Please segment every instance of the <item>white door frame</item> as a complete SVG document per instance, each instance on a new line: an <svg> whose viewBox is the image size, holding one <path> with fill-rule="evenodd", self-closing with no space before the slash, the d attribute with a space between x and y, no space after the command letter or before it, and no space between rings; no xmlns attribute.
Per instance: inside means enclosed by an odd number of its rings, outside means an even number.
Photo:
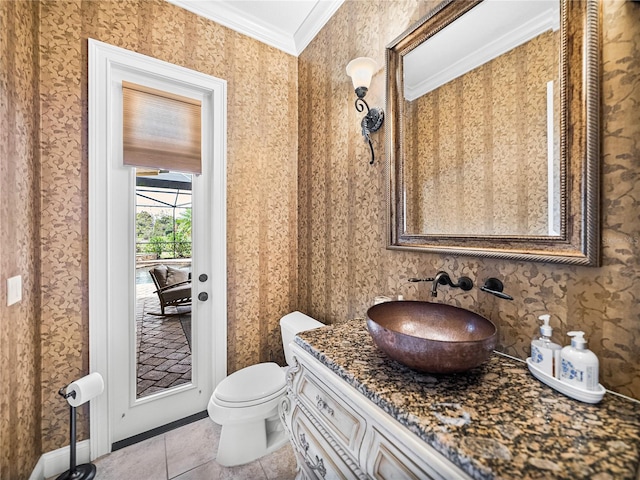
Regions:
<svg viewBox="0 0 640 480"><path fill-rule="evenodd" d="M213 269L210 276L209 300L212 304L214 322L211 331L214 363L212 385L217 385L226 375L227 349L226 210L226 81L198 72L94 40L89 38L89 107L88 111L89 125L89 349L90 372L100 372L105 380L105 392L90 402L90 432L91 458L94 459L111 451L112 438L110 423L110 381L115 372L110 371L109 326L109 228L111 220L108 204L110 188L110 168L114 152L112 146L114 136L121 134L112 130L111 85L115 72L127 71L180 83L186 87L197 88L207 92L211 106L212 117L208 135L210 148L203 148L203 161L212 166L212 192L210 192L212 217L210 237ZM194 297L197 292L194 283Z"/></svg>

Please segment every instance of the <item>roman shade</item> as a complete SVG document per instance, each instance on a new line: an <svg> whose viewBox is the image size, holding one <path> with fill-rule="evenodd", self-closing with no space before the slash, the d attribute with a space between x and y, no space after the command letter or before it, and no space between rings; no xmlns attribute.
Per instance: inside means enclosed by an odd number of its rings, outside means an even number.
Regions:
<svg viewBox="0 0 640 480"><path fill-rule="evenodd" d="M202 173L201 150L201 101L132 83L123 81L123 161L124 165L198 174Z"/></svg>

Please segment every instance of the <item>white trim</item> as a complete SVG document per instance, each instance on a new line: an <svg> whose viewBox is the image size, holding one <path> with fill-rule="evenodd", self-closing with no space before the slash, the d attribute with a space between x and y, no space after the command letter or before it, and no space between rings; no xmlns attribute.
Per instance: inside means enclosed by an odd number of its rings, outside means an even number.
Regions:
<svg viewBox="0 0 640 480"><path fill-rule="evenodd" d="M38 461L31 474L28 480L43 480L61 474L69 469L70 453L70 447L66 446L56 450L43 454ZM76 464L79 465L90 462L90 440L84 440L76 444Z"/></svg>
<svg viewBox="0 0 640 480"><path fill-rule="evenodd" d="M321 2L322 8L318 3L294 34L294 42L296 50L296 56L300 55L308 45L322 29L344 2L344 0L334 0L330 1Z"/></svg>
<svg viewBox="0 0 640 480"><path fill-rule="evenodd" d="M171 3L182 8L227 27L294 56L298 56L318 33L343 3L345 0L317 0L308 15L293 33L280 29L269 23L256 18L248 16L246 12L239 8L233 6L233 2L223 1L207 2L188 0L166 0ZM281 13L286 16L286 11Z"/></svg>
<svg viewBox="0 0 640 480"><path fill-rule="evenodd" d="M198 15L209 19L240 33L246 35L259 41L293 55L297 55L295 45L292 36L288 35L285 31L275 28L271 25L257 21L245 15L239 10L224 2L215 2L207 3L178 0L167 0L167 1Z"/></svg>
<svg viewBox="0 0 640 480"><path fill-rule="evenodd" d="M112 220L109 210L110 172L111 160L116 153L112 151L113 135L117 135L109 124L112 116L111 88L115 78L127 74L174 83L180 88L198 91L212 102L211 114L212 120L207 119L211 134L203 139L203 157L208 153L212 169L212 191L210 198L213 213L210 232L213 269L209 280L213 322L214 328L207 333L211 341L213 368L212 377L206 379L212 390L226 375L227 352L226 243L226 81L195 71L97 41L89 39L89 281L89 346L90 372L98 371L105 380L105 393L90 402L90 431L91 459L110 453L113 436L110 421L114 404L113 390L110 386L116 373L109 371L110 339L111 334L108 320L110 316L109 291L111 285L109 232Z"/></svg>
<svg viewBox="0 0 640 480"><path fill-rule="evenodd" d="M89 160L88 192L89 270L89 346L90 370L99 372L105 381L105 392L90 402L90 432L91 452L95 452L92 458L111 452L111 435L109 425L108 343L103 340L109 338L108 325L103 319L108 318L109 307L106 295L91 287L96 270L93 266L100 265L103 269L105 277L109 275L107 252L108 225L99 220L104 207L103 200L107 195L107 183L98 179L107 179L107 162L99 163L96 159L101 155L110 156L110 141L108 137L109 130L104 116L98 112L106 112L108 108L107 95L99 95L110 84L108 58L102 51L102 44L89 38L88 43L89 80L88 84L89 106L88 112ZM103 285L107 281L99 280L97 285ZM99 317L102 321L95 321Z"/></svg>
<svg viewBox="0 0 640 480"><path fill-rule="evenodd" d="M41 456L38 461L33 470L29 478L29 480L43 480L46 478L44 474L44 461L43 456Z"/></svg>

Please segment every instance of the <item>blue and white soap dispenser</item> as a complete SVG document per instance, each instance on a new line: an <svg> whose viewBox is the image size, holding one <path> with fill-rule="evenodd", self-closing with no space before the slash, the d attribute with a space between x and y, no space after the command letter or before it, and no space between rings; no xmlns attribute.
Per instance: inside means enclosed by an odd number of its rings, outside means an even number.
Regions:
<svg viewBox="0 0 640 480"><path fill-rule="evenodd" d="M586 342L583 331L570 331L567 336L572 336L571 345L563 348L561 352L561 366L560 379L561 381L586 390L594 391L599 389L599 362L598 358L593 352L586 348Z"/></svg>
<svg viewBox="0 0 640 480"><path fill-rule="evenodd" d="M550 318L550 314L545 314L538 317L544 323L539 327L540 335L535 336L531 343L531 362L540 370L547 375L558 378L560 374L560 354L563 347L557 343L553 342L552 337L553 329L549 324Z"/></svg>

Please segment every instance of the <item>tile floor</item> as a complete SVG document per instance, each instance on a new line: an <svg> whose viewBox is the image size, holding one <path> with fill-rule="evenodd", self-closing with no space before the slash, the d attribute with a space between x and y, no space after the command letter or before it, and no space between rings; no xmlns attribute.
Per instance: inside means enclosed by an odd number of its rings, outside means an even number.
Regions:
<svg viewBox="0 0 640 480"><path fill-rule="evenodd" d="M97 468L96 480L222 480L226 479L241 480L293 480L296 474L296 463L292 448L289 444L269 455L245 465L234 467L222 467L215 460L221 427L213 423L209 418L206 418L103 456L93 462Z"/></svg>

